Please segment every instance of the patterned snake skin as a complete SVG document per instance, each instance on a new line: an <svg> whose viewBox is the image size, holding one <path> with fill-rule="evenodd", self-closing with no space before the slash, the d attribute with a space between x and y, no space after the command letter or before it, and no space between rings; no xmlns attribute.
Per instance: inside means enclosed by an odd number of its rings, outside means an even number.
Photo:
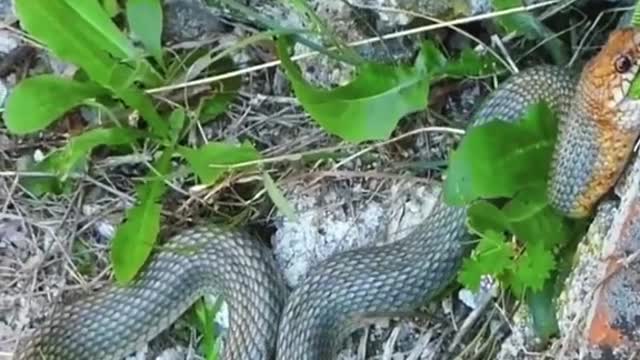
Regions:
<svg viewBox="0 0 640 360"><path fill-rule="evenodd" d="M223 359L259 360L275 358L281 360L316 360L333 358L342 338L352 330L358 319L370 314L412 310L427 301L449 284L458 270L470 239L465 227L465 209L450 207L439 200L428 219L400 241L377 247L367 247L338 254L324 262L308 276L302 285L289 295L278 272L272 256L266 246L242 232L226 230L211 226L193 228L173 238L165 248L157 253L132 285L125 288L113 287L56 311L46 324L20 345L16 354L16 360L52 359L59 360L117 359L138 348L172 323L199 297L214 287L221 290L230 310L230 329L223 353ZM626 97L630 82L638 70L638 48L640 33L629 28L613 32L604 48L584 69L577 81L562 68L542 66L521 72L504 83L484 103L472 119L475 125L497 118L508 121L519 117L529 105L544 100L561 116L559 142L555 152L549 192L552 204L561 211L572 216L583 216L589 213L597 201L616 180L629 155L640 125L640 104Z"/></svg>

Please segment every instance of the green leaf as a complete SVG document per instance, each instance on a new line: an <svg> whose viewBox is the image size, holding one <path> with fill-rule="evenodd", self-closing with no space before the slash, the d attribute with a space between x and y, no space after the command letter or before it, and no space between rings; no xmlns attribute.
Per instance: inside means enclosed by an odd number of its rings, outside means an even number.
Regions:
<svg viewBox="0 0 640 360"><path fill-rule="evenodd" d="M534 216L548 206L546 187L541 185L531 187L522 189L521 189L510 202L509 202L503 207L504 214L509 221L516 222L525 220Z"/></svg>
<svg viewBox="0 0 640 360"><path fill-rule="evenodd" d="M216 182L223 174L229 170L231 165L260 159L260 155L253 147L250 143L246 142L240 145L234 145L226 143L221 143L210 143L197 149L193 149L186 147L179 147L178 151L189 163L194 171L203 183L210 184Z"/></svg>
<svg viewBox="0 0 640 360"><path fill-rule="evenodd" d="M170 133L168 124L158 113L150 97L135 87L123 89L117 89L117 94L127 105L137 109L142 116L150 125L152 134L153 134L160 138L166 138Z"/></svg>
<svg viewBox="0 0 640 360"><path fill-rule="evenodd" d="M109 58L109 54L117 59L132 58L136 55L134 48L112 22L106 12L96 1L76 0L43 1L21 0L16 0L15 5L17 14L21 24L29 33L44 43L61 59L83 67L94 78L102 83L99 79L104 79L106 70L113 61Z"/></svg>
<svg viewBox="0 0 640 360"><path fill-rule="evenodd" d="M520 12L496 17L495 20L507 33L511 32L515 32L532 40L540 37L543 31L541 23L533 16L526 12ZM520 7L523 5L521 0L492 0L492 4L496 10L505 10Z"/></svg>
<svg viewBox="0 0 640 360"><path fill-rule="evenodd" d="M274 204L282 214L286 217L291 221L297 222L298 220L295 211L291 205L284 196L271 177L267 172L263 172L263 180L266 190Z"/></svg>
<svg viewBox="0 0 640 360"><path fill-rule="evenodd" d="M109 77L114 65L120 61L138 61L145 70L143 71L145 83L150 86L157 85L163 80L148 63L139 58L139 54L123 33L117 28L104 9L97 1L74 0L41 1L23 0L15 0L16 11L22 27L33 36L44 43L54 54L63 60L74 64L85 70L93 80L106 87L108 86ZM124 67L121 71L128 70Z"/></svg>
<svg viewBox="0 0 640 360"><path fill-rule="evenodd" d="M351 83L331 90L314 87L307 83L299 69L289 58L285 38L279 38L277 42L278 55L295 92L296 96L306 111L327 131L348 141L355 142L384 139L388 138L401 118L407 114L425 109L427 104L428 80L419 69L409 66L395 66L371 63L366 63L357 68L357 75Z"/></svg>
<svg viewBox="0 0 640 360"><path fill-rule="evenodd" d="M448 59L436 46L434 42L427 40L422 43L421 50L416 59L416 67L425 73L427 73L434 78L443 77L457 77L480 76L497 70L497 62L491 57L481 55L469 48L464 48L458 58L454 59Z"/></svg>
<svg viewBox="0 0 640 360"><path fill-rule="evenodd" d="M218 335L215 330L214 318L220 310L223 303L222 297L217 297L215 304L210 304L205 298L197 302L195 308L195 312L197 321L196 323L199 330L202 334L202 351L205 355L205 360L213 360L217 359L220 351L220 343Z"/></svg>
<svg viewBox="0 0 640 360"><path fill-rule="evenodd" d="M5 116L5 123L10 132L17 134L24 134L39 131L44 129L71 109L81 104L87 99L106 94L107 90L94 84L78 82L53 75L39 75L24 80L17 85L7 100Z"/></svg>
<svg viewBox="0 0 640 360"><path fill-rule="evenodd" d="M20 185L30 192L29 193L37 197L47 194L70 194L73 190L72 181L61 181L59 177L55 174L58 164L55 158L51 156L49 156L39 162L30 161L23 167L25 171L52 174L49 176L29 176L20 178ZM75 173L79 173L83 172L85 165L79 163L71 170Z"/></svg>
<svg viewBox="0 0 640 360"><path fill-rule="evenodd" d="M481 235L489 231L500 232L511 230L511 225L508 219L498 207L487 201L482 200L474 203L468 208L467 214L469 226L473 233Z"/></svg>
<svg viewBox="0 0 640 360"><path fill-rule="evenodd" d="M425 40L421 45L421 49L416 58L415 63L416 68L425 73L436 73L440 71L447 65L447 59L445 55L440 51L433 41L429 40Z"/></svg>
<svg viewBox="0 0 640 360"><path fill-rule="evenodd" d="M228 107L236 97L242 83L240 76L226 79L221 82L218 87L219 88L213 95L202 99L199 105L198 117L201 124L205 124L215 119L226 111Z"/></svg>
<svg viewBox="0 0 640 360"><path fill-rule="evenodd" d="M559 327L556 312L554 293L554 283L553 278L546 281L544 287L539 291L527 291L526 296L526 301L533 321L533 328L536 336L544 342L546 342L552 337L558 335L559 331Z"/></svg>
<svg viewBox="0 0 640 360"><path fill-rule="evenodd" d="M52 153L49 157L51 161L49 165L49 170L53 171L62 181L66 180L70 173L88 158L95 147L103 145L117 145L132 144L136 140L144 136L143 132L128 128L96 128L88 131L80 135L71 138L65 147Z"/></svg>
<svg viewBox="0 0 640 360"><path fill-rule="evenodd" d="M445 67L438 73L450 77L456 77L479 76L488 74L498 70L497 62L492 58L488 56L482 56L476 52L469 48L464 48L457 59L449 61Z"/></svg>
<svg viewBox="0 0 640 360"><path fill-rule="evenodd" d="M556 119L547 106L538 105L530 107L523 120L516 123L501 121L490 121L482 125L471 128L464 137L459 147L451 156L445 184L445 200L448 204L459 206L481 198L513 197L516 192L522 189L535 186L545 186L556 137Z"/></svg>
<svg viewBox="0 0 640 360"><path fill-rule="evenodd" d="M640 3L636 3L633 13L631 23L632 25L637 27L640 26Z"/></svg>
<svg viewBox="0 0 640 360"><path fill-rule="evenodd" d="M102 5L106 12L110 18L113 18L119 14L121 10L119 3L118 5L118 0L102 0Z"/></svg>
<svg viewBox="0 0 640 360"><path fill-rule="evenodd" d="M121 285L130 282L145 263L155 244L160 228L161 198L165 191L166 187L163 176L169 173L173 151L165 149L162 155L154 166L162 176L154 176L141 186L139 186L137 191L139 202L127 211L126 220L119 226L112 242L111 259L116 280Z"/></svg>
<svg viewBox="0 0 640 360"><path fill-rule="evenodd" d="M177 108L169 115L169 125L171 129L171 136L174 143L177 143L180 138L181 133L184 127L186 116L185 112L183 108Z"/></svg>
<svg viewBox="0 0 640 360"><path fill-rule="evenodd" d="M528 244L527 248L522 255L515 261L511 283L512 288L516 294L520 297L528 290L537 291L541 290L546 280L550 278L551 272L555 266L554 258L551 252L545 248L542 242L538 241L533 243Z"/></svg>
<svg viewBox="0 0 640 360"><path fill-rule="evenodd" d="M162 54L162 47L161 42L163 15L161 4L159 0L128 0L126 5L127 19L132 32L138 37L144 46L162 67L164 67L164 62Z"/></svg>
<svg viewBox="0 0 640 360"><path fill-rule="evenodd" d="M502 210L503 214L511 224L512 231L519 240L527 244L531 244L535 242L543 242L545 249L553 249L556 245L563 244L570 240L573 234L572 226L570 220L562 216L549 205L546 196L546 187L538 186L539 187L529 188L521 191L510 201L506 204Z"/></svg>
<svg viewBox="0 0 640 360"><path fill-rule="evenodd" d="M543 46L550 51L555 63L560 64L565 64L568 60L568 51L567 47L554 32L547 27L530 12L518 12L494 18L497 24L507 33L513 32L530 40L545 40ZM519 7L523 5L522 0L492 0L492 3L496 10L504 10Z"/></svg>
<svg viewBox="0 0 640 360"><path fill-rule="evenodd" d="M512 262L513 254L513 250L503 234L498 233L494 231L488 231L480 239L478 245L470 257L463 261L462 269L458 276L458 281L471 290L477 290L480 284L482 275L489 275L498 276L508 269Z"/></svg>

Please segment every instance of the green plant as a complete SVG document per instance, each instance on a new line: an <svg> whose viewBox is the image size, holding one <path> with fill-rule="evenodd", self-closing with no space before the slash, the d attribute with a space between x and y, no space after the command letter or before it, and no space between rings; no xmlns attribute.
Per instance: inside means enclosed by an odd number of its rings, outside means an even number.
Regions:
<svg viewBox="0 0 640 360"><path fill-rule="evenodd" d="M580 222L571 220L557 213L549 204L546 191L550 164L557 131L557 119L543 102L531 107L523 118L515 123L495 121L470 129L458 148L451 157L445 185L445 201L454 206L468 205L468 227L478 238L478 243L469 258L465 259L458 280L470 289L478 289L483 276L490 275L496 278L516 295L529 303L539 335L546 339L557 332L553 303L540 301L542 293L552 295L549 291L560 278L555 270L558 256L581 235Z"/></svg>
<svg viewBox="0 0 640 360"><path fill-rule="evenodd" d="M167 188L166 181L173 171L172 160L177 157L188 165L188 169L202 184L214 184L231 172L261 170L264 187L276 206L289 218L295 219L295 214L266 168L267 161L248 140L238 144L215 142L195 148L184 145L184 136L196 121L210 121L225 110L240 86L240 78L232 78L213 85L214 95L203 98L194 112L180 106L166 110L146 91L150 88L183 81L204 73L226 71L234 66L226 56L231 50L219 53L196 51L182 58L172 58L160 47L162 12L159 0L128 0L124 10L114 0L68 0L37 2L30 0L16 0L16 9L23 28L60 58L80 67L74 79L42 74L25 80L15 88L8 101L4 120L8 129L15 134L28 134L43 130L70 110L80 105L94 107L107 117L106 125L91 128L71 139L67 145L50 154L33 169L51 174L49 178L24 181L25 185L38 194L64 191L74 176L86 171L88 160L94 148L105 147L120 151L137 151L142 147L150 149L156 156L143 183L136 189L136 204L127 212L125 221L119 226L111 247L111 259L117 282L125 285L135 276L153 249L160 227L162 201ZM555 125L544 109L537 108L518 125L494 123L472 129L451 159L446 188L448 201L459 206L469 206L469 227L480 239L473 256L466 260L459 281L475 289L482 275L491 274L501 279L520 296L541 290L551 277L555 252L572 234L572 225L553 213L547 204L543 189ZM484 75L499 70L492 59L467 49L457 57L446 56L432 41L425 41L414 64L394 65L354 60L357 75L350 84L329 90L311 86L289 56L291 45L301 39L290 30L274 26L271 30L248 39L246 43L275 37L278 55L301 105L322 128L344 140L355 143L388 138L404 115L426 109L430 85L442 79ZM207 339L204 345L207 355L218 352L207 322L208 306L197 310ZM538 168L540 177L524 179L519 161ZM123 12L127 17L127 29L119 29L110 18ZM355 59L355 54L324 51L338 59ZM117 113L124 111L125 116L139 115L140 121L134 126ZM499 171L503 175L500 182L488 182L485 176ZM135 46L127 35L127 30L140 40L141 47ZM496 196L507 202L499 206L486 200ZM327 29L316 17L311 17L317 29ZM180 70L189 64L197 71L187 74ZM295 0L297 8L309 12L304 2ZM242 10L242 6L230 0L225 1ZM340 48L340 41L329 41ZM511 241L511 236L517 237L521 242ZM510 139L499 143L494 139Z"/></svg>

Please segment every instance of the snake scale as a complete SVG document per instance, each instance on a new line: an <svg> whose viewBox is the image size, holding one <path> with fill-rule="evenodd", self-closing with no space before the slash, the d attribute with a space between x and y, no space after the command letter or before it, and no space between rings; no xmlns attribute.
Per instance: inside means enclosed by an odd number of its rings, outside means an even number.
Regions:
<svg viewBox="0 0 640 360"><path fill-rule="evenodd" d="M409 311L428 301L453 279L468 248L470 237L465 228L465 209L446 205L440 198L427 219L399 241L384 245L361 248L337 254L323 262L291 294L286 288L268 248L242 231L223 229L212 226L196 226L173 237L163 249L154 253L152 259L131 285L126 287L111 287L58 310L39 328L19 345L15 359L20 360L51 359L69 360L121 358L149 340L171 324L199 297L213 288L221 290L230 312L230 326L223 352L223 359L254 360L268 359L291 360L309 360L332 359L344 336L357 325L357 320L370 314ZM558 141L554 154L548 192L551 204L561 212L574 217L588 216L598 201L616 181L630 155L640 127L640 103L627 97L631 82L639 68L640 31L630 28L613 31L604 47L584 66L580 76L574 77L564 67L538 66L520 72L504 82L483 103L473 116L472 125L478 125L494 119L510 121L521 116L530 104L545 100L560 117Z"/></svg>

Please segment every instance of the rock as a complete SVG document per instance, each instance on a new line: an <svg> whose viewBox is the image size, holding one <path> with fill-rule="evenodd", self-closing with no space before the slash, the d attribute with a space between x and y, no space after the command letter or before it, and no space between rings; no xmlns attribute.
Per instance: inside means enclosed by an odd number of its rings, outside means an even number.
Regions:
<svg viewBox="0 0 640 360"><path fill-rule="evenodd" d="M220 20L215 8L207 6L202 0L168 0L164 2L164 9L163 40L171 44L179 43L188 41L203 40L212 37L225 31L226 27Z"/></svg>
<svg viewBox="0 0 640 360"><path fill-rule="evenodd" d="M15 12L14 6L12 0L0 0L0 21L4 24L10 24L16 21L17 19Z"/></svg>
<svg viewBox="0 0 640 360"><path fill-rule="evenodd" d="M387 191L383 193L384 199L377 197L369 199L368 191L360 187L347 188L328 184L310 190L302 186L297 186L286 192L286 197L296 211L298 222L288 220L279 214L276 221L277 230L272 239L276 259L289 285L293 287L299 284L310 268L335 253L375 243L380 244L397 240L410 228L426 218L436 200L437 187L433 186L407 182L394 185Z"/></svg>

